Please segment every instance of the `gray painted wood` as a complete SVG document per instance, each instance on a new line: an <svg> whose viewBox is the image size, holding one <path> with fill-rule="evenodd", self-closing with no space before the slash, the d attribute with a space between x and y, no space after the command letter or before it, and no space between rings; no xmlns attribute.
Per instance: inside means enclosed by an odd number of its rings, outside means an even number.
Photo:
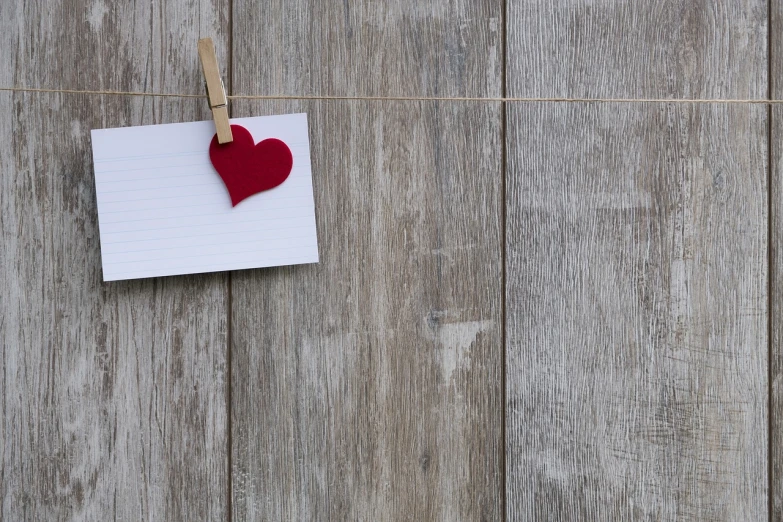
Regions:
<svg viewBox="0 0 783 522"><path fill-rule="evenodd" d="M509 520L763 520L767 514L767 480L766 107L620 106L616 105L512 107L509 116L509 166L507 330L507 497ZM541 141L527 139L534 132Z"/></svg>
<svg viewBox="0 0 783 522"><path fill-rule="evenodd" d="M1 93L0 98L0 135L5 151L0 156L0 289L0 345L2 349L2 422L0 426L0 520L225 520L228 502L226 393L227 275L210 275L103 284L102 280L89 129L93 128L203 119L209 116L204 100ZM195 44L200 34L211 34L225 53L227 7L206 2L160 6L151 2L108 3L96 2L2 2L0 9L0 84L38 87L203 92Z"/></svg>
<svg viewBox="0 0 783 522"><path fill-rule="evenodd" d="M665 0L654 2L620 2L612 0L508 0L507 42L507 87L511 96L641 98L646 97L717 98L765 98L767 86L767 2L762 0L730 1L693 0Z"/></svg>
<svg viewBox="0 0 783 522"><path fill-rule="evenodd" d="M636 104L509 104L507 111L507 394L506 413L507 514L510 520L764 520L767 516L767 108L749 106ZM632 97L660 96L766 97L766 7L761 2L737 3L678 2L626 4L607 2L526 2L510 0L508 25L509 95Z"/></svg>
<svg viewBox="0 0 783 522"><path fill-rule="evenodd" d="M770 110L771 153L770 202L770 333L771 337L770 362L770 470L771 520L777 522L783 521L783 321L783 258L781 247L783 236L783 191L780 187L783 183L783 148L780 144L780 140L783 135L783 109L774 105ZM783 21L783 4L779 1L772 1L770 26L772 59L770 61L770 96L774 99L783 99L783 84L781 80L783 51L783 43L779 37L781 25Z"/></svg>
<svg viewBox="0 0 783 522"><path fill-rule="evenodd" d="M507 393L506 490L509 519L764 519L767 505L766 109L762 107L513 104L507 107ZM234 518L241 519L498 519L502 517L502 115L499 104L339 102L285 103L242 102L233 105L235 116L301 111L310 113L321 258L320 265L236 273L233 278L232 415ZM10 520L108 519L219 520L228 516L226 385L228 278L221 274L102 284L88 129L209 118L203 100L0 93L0 140L10 152L0 155L0 333L2 364L0 518ZM234 5L235 93L484 96L501 95L501 1L420 3L280 2L260 8L239 0ZM766 96L766 4L691 2L509 1L507 86L509 96ZM124 7L98 1L0 3L0 49L0 85L201 93L195 40L212 35L226 72L228 2L134 2ZM783 519L780 480L780 330L776 320L771 327L773 519ZM780 310L777 235L772 234L772 311ZM778 148L773 148L772 230L779 230Z"/></svg>
<svg viewBox="0 0 783 522"><path fill-rule="evenodd" d="M501 95L502 39L502 0L460 0L373 2L350 0L326 3L315 0L269 0L262 9L253 0L233 0L233 38L235 94L349 95L370 96L497 96Z"/></svg>
<svg viewBox="0 0 783 522"><path fill-rule="evenodd" d="M781 186L783 182L783 159L781 155L780 137L783 133L783 111L774 106L770 111L772 140L770 141L771 151L772 172L769 196L771 200L770 211L770 305L770 325L771 345L769 366L770 366L770 469L771 521L783 521L783 445L783 322L780 317L783 312L783 256L781 256L781 241L783 237L783 213L781 209L783 205ZM778 86L779 81L773 81L772 97L780 100L783 96L783 90ZM773 54L780 57L781 49L778 43ZM780 71L779 67L774 61L772 71ZM775 19L779 20L780 15L778 11ZM775 8L779 11L781 6Z"/></svg>
<svg viewBox="0 0 783 522"><path fill-rule="evenodd" d="M501 115L500 104L354 102L268 103L233 103L234 116L301 111L309 113L320 257L319 265L241 272L233 274L232 345L232 441L233 513L236 520L497 520L502 518L502 409ZM269 8L272 17L261 16L250 2L234 3L234 89L236 93L270 93L499 95L500 3L492 1L421 4L413 1L380 3L295 1Z"/></svg>

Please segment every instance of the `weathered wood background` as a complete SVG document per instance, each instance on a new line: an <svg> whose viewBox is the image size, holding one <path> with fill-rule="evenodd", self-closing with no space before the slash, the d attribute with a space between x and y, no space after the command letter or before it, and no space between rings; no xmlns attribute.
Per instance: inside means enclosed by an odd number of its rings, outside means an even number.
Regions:
<svg viewBox="0 0 783 522"><path fill-rule="evenodd" d="M0 426L0 520L783 520L783 323L775 318L783 312L781 109L748 104L311 101L244 101L231 104L233 116L309 112L321 261L318 265L102 284L89 129L208 119L203 99L0 91L0 314L2 415ZM0 1L0 87L202 93L196 42L201 35L214 38L229 91L236 94L478 97L783 98L783 46L777 38L783 19L782 0L664 0L656 2L589 0L282 1L194 0L109 2L104 0Z"/></svg>

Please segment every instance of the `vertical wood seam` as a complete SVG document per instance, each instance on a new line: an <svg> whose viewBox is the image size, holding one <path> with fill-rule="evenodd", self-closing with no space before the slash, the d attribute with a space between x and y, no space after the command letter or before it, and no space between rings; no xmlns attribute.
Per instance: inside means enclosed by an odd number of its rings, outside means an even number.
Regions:
<svg viewBox="0 0 783 522"><path fill-rule="evenodd" d="M775 258L774 254L772 222L773 218L773 162L772 117L773 113L772 104L767 104L767 234L767 334L768 338L767 385L768 398L767 405L767 480L768 520L772 522L774 505L773 498L774 473L772 460L774 451L773 442L773 363L774 359L773 342L773 300L774 278L776 274L776 268L773 262ZM772 0L767 0L767 99L771 100L773 93L772 54L773 50L772 33L773 26L772 19L773 14Z"/></svg>
<svg viewBox="0 0 783 522"><path fill-rule="evenodd" d="M772 384L773 374L772 366L774 353L773 348L773 277L775 273L773 249L772 218L772 136L772 109L770 105L767 109L767 172L767 209L768 213L767 220L767 265L767 293L767 318L768 352L767 375L768 381L767 388L768 392L767 417L768 439L767 443L768 501L768 517L771 522L773 518L773 464L772 460L773 450L773 388Z"/></svg>
<svg viewBox="0 0 783 522"><path fill-rule="evenodd" d="M506 270L507 252L507 233L506 229L507 217L507 193L506 189L507 167L507 137L506 133L507 117L507 109L506 102L500 102L501 118L500 122L501 154L501 243L501 320L502 324L501 337L501 405L501 445L500 449L501 461L500 477L502 486L501 499L502 520L508 521L507 502L507 460L506 456L507 438L507 350L507 321L506 317L507 305L507 274ZM507 0L502 0L502 8L501 15L503 19L501 26L501 43L502 47L501 58L501 98L507 98L507 26L509 17L507 11Z"/></svg>
<svg viewBox="0 0 783 522"><path fill-rule="evenodd" d="M226 348L226 393L227 413L226 417L227 465L227 522L233 521L233 444L232 435L233 431L232 396L233 375L232 354L233 337L232 332L232 311L233 307L232 292L232 272L229 270L227 280L227 306L226 315L227 325ZM233 94L233 0L228 0L228 61L227 70L229 94ZM233 114L233 108L229 104L229 119Z"/></svg>

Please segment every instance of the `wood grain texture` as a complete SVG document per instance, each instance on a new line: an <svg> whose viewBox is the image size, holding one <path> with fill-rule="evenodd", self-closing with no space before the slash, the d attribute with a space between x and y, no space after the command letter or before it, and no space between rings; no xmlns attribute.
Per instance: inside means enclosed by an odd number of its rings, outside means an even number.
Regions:
<svg viewBox="0 0 783 522"><path fill-rule="evenodd" d="M508 258L507 487L509 520L764 520L767 515L767 482L766 107L582 106L542 105L510 109L508 142L516 144L509 157ZM535 131L539 141L525 139Z"/></svg>
<svg viewBox="0 0 783 522"><path fill-rule="evenodd" d="M261 7L251 0L234 0L234 17L233 46L236 85L233 94L349 95L370 96L499 96L501 92L502 43L501 38L503 18L501 0L441 0L429 2L402 0L393 2L345 0L327 3L316 0L270 0Z"/></svg>
<svg viewBox="0 0 783 522"><path fill-rule="evenodd" d="M783 158L779 138L783 133L783 110L774 106L770 111L771 119L770 131L773 137L770 141L772 175L770 181L770 268L770 327L771 345L769 366L770 392L770 470L771 520L777 522L783 521L783 443L783 321L780 316L783 312L783 259L781 245L783 238L783 203L781 186L783 182ZM772 91L773 98L780 99L782 91L776 84ZM780 57L781 48L777 45L772 55ZM776 20L780 19L780 12L776 12ZM773 65L773 72L777 66L779 72L779 66Z"/></svg>
<svg viewBox="0 0 783 522"><path fill-rule="evenodd" d="M320 260L318 265L234 273L233 279L232 354L233 513L236 520L494 520L502 519L501 276L501 113L499 104L342 102L278 103L233 103L233 116L300 111L309 112ZM275 2L262 13L248 1L234 3L234 93L271 93L499 95L500 2L490 1L423 4L412 2Z"/></svg>
<svg viewBox="0 0 783 522"><path fill-rule="evenodd" d="M507 431L507 513L510 520L764 520L767 516L767 108L749 107L640 105L509 104L507 111ZM766 5L761 2L617 2L565 0L554 2L509 0L508 35L508 95L632 97L667 96L766 98Z"/></svg>
<svg viewBox="0 0 783 522"><path fill-rule="evenodd" d="M613 0L508 0L507 49L507 86L510 96L575 97L601 97L766 98L767 76L767 4L764 0L728 1L698 0L667 0L652 2L620 2Z"/></svg>
<svg viewBox="0 0 783 522"><path fill-rule="evenodd" d="M0 97L0 138L6 149L0 156L0 289L0 341L2 348L2 399L0 497L1 520L225 520L228 498L225 366L227 295L227 277L223 274L103 284L101 280L100 253L89 129L209 118L205 100L157 100L141 98L3 93ZM201 32L212 35L225 50L225 5L197 2L161 5L141 1L113 4L96 2L1 2L0 23L4 51L0 53L0 84L40 87L203 92L195 44Z"/></svg>
<svg viewBox="0 0 783 522"><path fill-rule="evenodd" d="M771 165L770 188L770 328L771 344L769 365L770 375L770 471L771 521L778 522L783 521L783 317L783 248L783 189L783 148L780 143L780 139L783 134L783 108L774 106L770 109L770 152ZM770 23L771 47L770 72L770 96L774 99L783 99L783 82L780 77L783 72L783 42L779 36L783 21L783 4L778 0L773 0L770 4Z"/></svg>
<svg viewBox="0 0 783 522"><path fill-rule="evenodd" d="M305 105L234 106L241 115L307 110L310 118L321 263L317 265L234 273L233 282L233 511L238 520L498 520L501 516L501 280L499 105L322 102Z"/></svg>

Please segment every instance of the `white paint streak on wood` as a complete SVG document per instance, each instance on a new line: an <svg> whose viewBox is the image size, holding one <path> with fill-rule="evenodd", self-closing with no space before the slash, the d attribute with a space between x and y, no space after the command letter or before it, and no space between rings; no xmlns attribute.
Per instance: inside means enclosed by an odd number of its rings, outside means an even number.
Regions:
<svg viewBox="0 0 783 522"><path fill-rule="evenodd" d="M486 321L472 321L446 324L442 324L438 329L436 338L440 346L441 354L441 365L445 382L450 383L455 370L464 366L471 366L470 349L477 340L480 333L494 326L494 321L488 320ZM481 364L477 360L475 364Z"/></svg>
<svg viewBox="0 0 783 522"><path fill-rule="evenodd" d="M105 16L108 14L109 10L103 0L93 0L92 4L91 4L86 18L92 31L96 32L100 30L103 24Z"/></svg>

